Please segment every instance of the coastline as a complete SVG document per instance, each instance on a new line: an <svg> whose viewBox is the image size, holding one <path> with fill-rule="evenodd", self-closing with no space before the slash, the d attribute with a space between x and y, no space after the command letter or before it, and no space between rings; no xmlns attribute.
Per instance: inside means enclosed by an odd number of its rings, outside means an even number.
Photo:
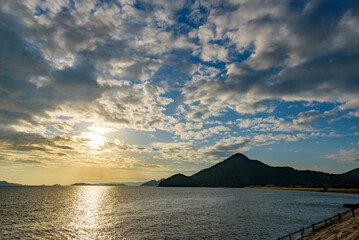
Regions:
<svg viewBox="0 0 359 240"><path fill-rule="evenodd" d="M291 187L271 186L247 186L249 187L244 187L247 188L265 189L282 190L286 190L303 191L320 192L339 193L359 194L359 188L325 188L305 187Z"/></svg>
<svg viewBox="0 0 359 240"><path fill-rule="evenodd" d="M355 209L355 216L354 218L351 212L349 212L344 215L343 214L342 223L337 220L327 227L321 229L311 233L307 235L302 238L299 239L302 240L320 240L324 239L329 240L345 239L346 240L359 239L359 209Z"/></svg>

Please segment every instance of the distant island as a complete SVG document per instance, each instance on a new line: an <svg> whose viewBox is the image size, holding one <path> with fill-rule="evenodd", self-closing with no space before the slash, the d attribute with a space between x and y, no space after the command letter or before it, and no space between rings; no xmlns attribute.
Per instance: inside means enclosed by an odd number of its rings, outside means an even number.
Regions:
<svg viewBox="0 0 359 240"><path fill-rule="evenodd" d="M0 181L0 186L22 186L22 184L12 183L10 183L6 181Z"/></svg>
<svg viewBox="0 0 359 240"><path fill-rule="evenodd" d="M71 184L71 186L126 186L126 184L120 183L98 183L94 184L88 183L73 183L75 184Z"/></svg>
<svg viewBox="0 0 359 240"><path fill-rule="evenodd" d="M146 182L136 182L116 183L85 183L87 182L74 183L67 186L158 186L158 185L163 179L159 180L153 180ZM0 181L0 186L51 186L58 187L63 186L59 184L47 185L43 184L39 185L25 185L14 183L10 183L4 180L2 181Z"/></svg>
<svg viewBox="0 0 359 240"><path fill-rule="evenodd" d="M158 180L151 180L140 185L143 186L158 186L160 182L164 180L165 179L161 179L161 180L156 181Z"/></svg>
<svg viewBox="0 0 359 240"><path fill-rule="evenodd" d="M158 187L244 187L256 185L265 186L271 186L316 187L355 187L359 186L359 168L350 171L342 174L331 174L317 171L303 170L299 170L289 167L273 167L265 164L257 160L252 160L240 153L238 153L225 160L209 168L202 170L191 176L186 176L182 174L176 174L160 182Z"/></svg>

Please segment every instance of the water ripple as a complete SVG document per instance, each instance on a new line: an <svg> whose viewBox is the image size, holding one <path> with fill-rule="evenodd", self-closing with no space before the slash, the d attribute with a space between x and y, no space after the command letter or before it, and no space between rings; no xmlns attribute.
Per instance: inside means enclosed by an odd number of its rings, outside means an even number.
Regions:
<svg viewBox="0 0 359 240"><path fill-rule="evenodd" d="M137 239L271 239L275 239L301 227L335 214L341 207L343 203L356 202L357 195L345 194L301 192L258 189L218 188L175 188L129 187L76 186L72 187L0 187L0 239Z"/></svg>

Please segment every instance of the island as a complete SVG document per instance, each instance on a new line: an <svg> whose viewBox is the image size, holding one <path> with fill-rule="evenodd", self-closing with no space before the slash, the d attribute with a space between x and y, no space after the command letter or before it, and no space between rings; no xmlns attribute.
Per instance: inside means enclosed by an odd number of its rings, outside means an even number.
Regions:
<svg viewBox="0 0 359 240"><path fill-rule="evenodd" d="M22 186L22 184L12 183L10 183L6 181L0 181L0 186Z"/></svg>
<svg viewBox="0 0 359 240"><path fill-rule="evenodd" d="M71 184L71 186L126 186L126 184L120 183L98 183L94 184L88 183L73 183L75 184Z"/></svg>
<svg viewBox="0 0 359 240"><path fill-rule="evenodd" d="M140 185L143 186L147 186L145 187L150 186L158 186L161 181L165 179L160 179L162 180L151 180Z"/></svg>

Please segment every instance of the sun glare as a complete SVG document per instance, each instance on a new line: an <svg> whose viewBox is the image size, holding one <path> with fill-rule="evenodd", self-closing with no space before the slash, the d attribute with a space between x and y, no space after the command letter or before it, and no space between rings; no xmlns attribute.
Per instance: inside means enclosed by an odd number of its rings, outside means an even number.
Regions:
<svg viewBox="0 0 359 240"><path fill-rule="evenodd" d="M105 137L97 133L93 132L91 132L90 134L89 132L88 138L90 139L89 144L94 147L99 147L101 144L102 146L105 141Z"/></svg>
<svg viewBox="0 0 359 240"><path fill-rule="evenodd" d="M105 131L103 129L96 127L92 128L91 127L91 132L89 132L85 133L85 137L89 139L88 144L90 146L93 148L98 148L104 144L106 140L105 136L104 135Z"/></svg>

